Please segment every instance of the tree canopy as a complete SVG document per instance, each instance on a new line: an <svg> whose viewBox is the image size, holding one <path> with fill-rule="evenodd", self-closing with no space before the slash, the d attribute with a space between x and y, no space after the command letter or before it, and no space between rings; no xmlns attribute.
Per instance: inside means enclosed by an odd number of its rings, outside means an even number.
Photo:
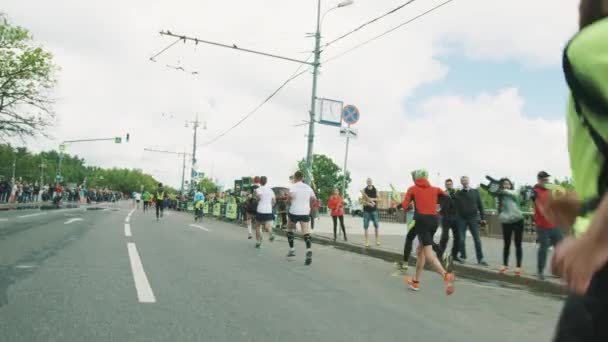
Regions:
<svg viewBox="0 0 608 342"><path fill-rule="evenodd" d="M318 197L322 203L326 203L333 192L335 188L341 189L344 175L341 169L329 156L316 154L313 157L313 164L312 171L313 185ZM305 159L298 162L298 169L304 173L306 165ZM351 182L350 174L347 171L346 176L346 188L347 190Z"/></svg>
<svg viewBox="0 0 608 342"><path fill-rule="evenodd" d="M53 101L50 96L50 91L55 84L54 74L57 68L53 63L53 57L51 53L35 45L28 30L19 26L11 25L7 19L0 17L0 141L12 137L24 138L39 133L45 134L43 128L51 124L55 118L52 108Z"/></svg>
<svg viewBox="0 0 608 342"><path fill-rule="evenodd" d="M65 184L73 183L91 188L106 188L127 193L144 190L153 191L160 181L138 169L113 168L109 169L85 165L85 159L64 153L62 162L61 173ZM54 183L58 167L59 153L55 151L33 153L24 148L15 148L7 144L1 144L0 149L0 178L11 180L13 169L13 163L15 163L15 173L17 180L34 183L40 183L41 179L47 184ZM166 188L172 192L176 190Z"/></svg>

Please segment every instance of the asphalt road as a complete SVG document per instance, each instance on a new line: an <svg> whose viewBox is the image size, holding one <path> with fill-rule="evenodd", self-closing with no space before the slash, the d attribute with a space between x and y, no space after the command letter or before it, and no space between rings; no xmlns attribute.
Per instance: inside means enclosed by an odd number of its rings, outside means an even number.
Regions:
<svg viewBox="0 0 608 342"><path fill-rule="evenodd" d="M313 265L304 266L304 241L296 241L297 258L286 259L287 243L281 236L272 244L266 240L261 250L255 250L253 240L247 240L245 229L231 224L208 220L194 226L190 215L171 212L158 222L150 215L137 211L131 214L126 204L119 208L98 211L68 210L42 213L38 211L0 212L0 341L356 341L549 341L561 306L559 299L459 278L456 292L451 298L444 295L440 277L429 272L424 274L420 293L406 290L402 275L390 263L324 246L313 246Z"/></svg>

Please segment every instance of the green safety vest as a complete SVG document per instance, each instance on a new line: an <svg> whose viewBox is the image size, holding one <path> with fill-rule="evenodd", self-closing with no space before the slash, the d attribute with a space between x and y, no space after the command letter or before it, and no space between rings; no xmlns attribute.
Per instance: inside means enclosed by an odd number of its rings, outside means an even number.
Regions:
<svg viewBox="0 0 608 342"><path fill-rule="evenodd" d="M165 192L163 191L159 192L157 192L155 198L159 200L164 200Z"/></svg>
<svg viewBox="0 0 608 342"><path fill-rule="evenodd" d="M608 138L608 70L608 17L586 27L577 34L570 42L564 54L564 69L571 92L567 115L568 141L573 182L578 195L585 205L586 211L576 222L574 228L577 235L586 232L600 198L608 188L607 144Z"/></svg>

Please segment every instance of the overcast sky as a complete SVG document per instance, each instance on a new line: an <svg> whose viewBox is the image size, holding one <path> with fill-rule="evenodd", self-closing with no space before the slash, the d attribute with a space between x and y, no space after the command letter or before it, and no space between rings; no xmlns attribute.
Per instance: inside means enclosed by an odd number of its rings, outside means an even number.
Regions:
<svg viewBox="0 0 608 342"><path fill-rule="evenodd" d="M192 150L192 129L184 126L198 114L208 128L199 132L198 152L199 168L227 186L242 176L267 175L273 185L285 185L296 164L306 153L307 126L296 126L308 118L311 89L311 72L295 80L245 122L215 143L205 144L247 114L297 69L298 64L201 44L179 43L152 62L148 58L175 40L158 34L160 29L306 60L315 42L305 34L315 30L316 0L185 0L161 1L3 0L0 9L14 23L30 29L38 43L53 52L60 69L56 91L58 120L52 131L55 140L38 139L26 145L35 150L55 148L61 140L109 137L131 133L130 144L93 143L69 145L68 151L83 157L91 165L139 168L176 187L181 180L181 160L175 156L143 152L144 147L175 151ZM448 5L365 46L322 66L318 95L358 106L362 118L355 126L360 136L350 144L349 168L353 177L352 193L363 187L366 177L372 177L382 190L392 183L402 189L410 184L410 170L428 168L432 181L467 174L478 184L486 174L512 177L517 183L531 183L541 168L559 177L569 176L564 111L566 100L560 65L562 47L576 30L577 0L513 0L509 1L455 0ZM354 5L330 12L323 23L323 40L328 41L401 4L406 0L356 0ZM322 51L324 60L409 19L444 0L418 0L399 11ZM335 127L317 126L314 152L327 154L342 166L346 142ZM338 1L323 0L323 11L335 6ZM166 65L180 66L199 75L169 69Z"/></svg>

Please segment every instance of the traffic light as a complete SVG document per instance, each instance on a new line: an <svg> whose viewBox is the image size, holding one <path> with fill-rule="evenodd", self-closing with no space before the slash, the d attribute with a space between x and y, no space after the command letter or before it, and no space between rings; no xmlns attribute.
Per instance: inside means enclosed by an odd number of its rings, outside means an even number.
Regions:
<svg viewBox="0 0 608 342"><path fill-rule="evenodd" d="M130 134L128 133L127 132L125 142L128 143L130 138Z"/></svg>
<svg viewBox="0 0 608 342"><path fill-rule="evenodd" d="M122 138L120 137L115 137L114 142L117 144L121 144L122 140Z"/></svg>

